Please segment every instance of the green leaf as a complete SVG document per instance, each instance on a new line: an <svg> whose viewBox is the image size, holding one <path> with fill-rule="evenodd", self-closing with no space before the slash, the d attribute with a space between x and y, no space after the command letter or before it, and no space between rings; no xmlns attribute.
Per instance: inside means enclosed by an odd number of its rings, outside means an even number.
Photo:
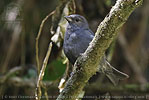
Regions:
<svg viewBox="0 0 149 100"><path fill-rule="evenodd" d="M46 71L45 69L45 74L43 78L44 81L52 81L57 79L63 75L65 71L66 67L67 66L63 64L61 60L56 60L52 62L48 65L47 66Z"/></svg>

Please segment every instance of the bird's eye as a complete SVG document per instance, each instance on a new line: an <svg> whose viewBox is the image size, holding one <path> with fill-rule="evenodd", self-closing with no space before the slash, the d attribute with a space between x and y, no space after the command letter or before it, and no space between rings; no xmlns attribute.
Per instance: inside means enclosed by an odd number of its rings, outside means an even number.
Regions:
<svg viewBox="0 0 149 100"><path fill-rule="evenodd" d="M77 22L81 21L79 19L75 19L76 23Z"/></svg>

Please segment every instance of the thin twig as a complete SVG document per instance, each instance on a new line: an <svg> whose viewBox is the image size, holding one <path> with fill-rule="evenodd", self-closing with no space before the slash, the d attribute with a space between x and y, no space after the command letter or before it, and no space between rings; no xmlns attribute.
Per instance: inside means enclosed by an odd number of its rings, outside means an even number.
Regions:
<svg viewBox="0 0 149 100"><path fill-rule="evenodd" d="M8 78L17 72L19 72L23 70L25 68L21 67L15 67L11 69L5 74L5 75L0 77L0 81L1 79L0 84L1 84L5 82Z"/></svg>
<svg viewBox="0 0 149 100"><path fill-rule="evenodd" d="M35 94L36 96L36 100L40 100L41 94L42 94L41 89L42 80L44 75L44 74L48 61L51 51L52 47L52 42L50 42L48 50L45 58L41 69L40 72L37 82L37 89Z"/></svg>
<svg viewBox="0 0 149 100"><path fill-rule="evenodd" d="M128 44L123 34L120 34L118 40L120 45L123 50L125 56L124 56L127 61L130 65L130 66L134 72L136 77L139 82L139 83L144 84L148 83L147 82L143 75L143 72L142 74L141 69L139 65L135 60L132 55L127 49L128 48Z"/></svg>
<svg viewBox="0 0 149 100"><path fill-rule="evenodd" d="M55 11L53 11L43 19L41 25L40 23L40 28L38 34L36 38L36 60L38 73L39 75L40 69L39 56L39 40L41 33L41 32L43 28L43 26L45 22L49 17L55 13Z"/></svg>
<svg viewBox="0 0 149 100"><path fill-rule="evenodd" d="M1 80L2 79L6 77L4 76L0 76L0 87L3 87L1 86L6 85L7 82L7 86L16 87L22 88L23 87L27 87L35 89L36 87L36 83L35 79L23 79L22 77L16 76L12 76L7 78L7 80ZM57 84L55 81L55 83L47 81L44 81L43 84L46 85L47 88L55 88L58 89L56 88L57 86L58 81Z"/></svg>
<svg viewBox="0 0 149 100"><path fill-rule="evenodd" d="M47 90L47 88L44 92L44 94L46 98L46 100L49 100Z"/></svg>

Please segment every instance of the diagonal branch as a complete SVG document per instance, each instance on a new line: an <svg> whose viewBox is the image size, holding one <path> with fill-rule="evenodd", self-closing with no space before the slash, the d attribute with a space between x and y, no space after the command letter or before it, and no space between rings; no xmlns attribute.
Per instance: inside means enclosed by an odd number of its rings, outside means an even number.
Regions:
<svg viewBox="0 0 149 100"><path fill-rule="evenodd" d="M98 28L97 31L93 40L90 44L88 48L82 56L78 58L76 62L74 67L75 67L73 72L72 72L71 76L68 80L65 87L58 97L57 100L75 100L81 92L83 88L84 88L90 77L94 75L98 69L98 65L100 60L104 54L105 50L109 47L110 43L112 42L115 37L116 39L117 34L119 30L126 21L130 15L138 6L142 4L143 0L117 0L116 4L114 5L109 13L101 23Z"/></svg>

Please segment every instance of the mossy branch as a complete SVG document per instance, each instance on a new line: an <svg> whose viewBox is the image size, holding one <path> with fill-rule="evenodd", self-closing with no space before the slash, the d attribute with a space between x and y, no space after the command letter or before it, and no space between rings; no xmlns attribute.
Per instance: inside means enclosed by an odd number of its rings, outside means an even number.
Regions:
<svg viewBox="0 0 149 100"><path fill-rule="evenodd" d="M94 38L85 52L82 56L78 58L74 66L75 67L73 72L72 72L71 76L68 80L65 87L58 97L57 100L75 100L81 92L83 88L84 88L90 77L94 75L98 69L98 65L100 60L104 54L105 50L109 47L110 44L117 35L117 34L119 30L126 21L130 15L138 6L142 4L143 0L117 0L116 4L114 5L109 13L101 23L98 28Z"/></svg>

